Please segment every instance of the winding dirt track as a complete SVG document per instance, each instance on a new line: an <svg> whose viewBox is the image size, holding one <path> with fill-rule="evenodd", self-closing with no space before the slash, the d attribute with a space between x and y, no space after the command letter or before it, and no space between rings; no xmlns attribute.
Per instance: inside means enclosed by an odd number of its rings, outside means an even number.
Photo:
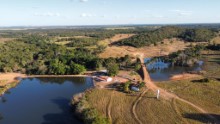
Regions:
<svg viewBox="0 0 220 124"><path fill-rule="evenodd" d="M191 102L181 98L174 94L168 92L161 88L160 88L154 84L150 77L146 67L144 63L144 59L143 55L140 55L139 58L142 66L144 82L145 82L147 87L149 88L147 89L150 89L156 92L159 89L161 93L160 92L162 98L163 97L165 99L169 99L167 100L174 99L179 100L185 103L190 105L195 108L202 113L207 115L207 117L215 121L216 124L220 124L220 121L213 116L209 114L210 113L206 111L200 107L192 103Z"/></svg>
<svg viewBox="0 0 220 124"><path fill-rule="evenodd" d="M136 120L139 124L143 124L139 118L136 112L136 108L137 104L141 101L142 98L148 90L149 89L145 90L144 90L133 104L132 110L132 114L133 114Z"/></svg>
<svg viewBox="0 0 220 124"><path fill-rule="evenodd" d="M111 124L112 122L111 110L112 104L112 99L114 92L113 90L113 95L112 93L107 107L107 116L109 119Z"/></svg>

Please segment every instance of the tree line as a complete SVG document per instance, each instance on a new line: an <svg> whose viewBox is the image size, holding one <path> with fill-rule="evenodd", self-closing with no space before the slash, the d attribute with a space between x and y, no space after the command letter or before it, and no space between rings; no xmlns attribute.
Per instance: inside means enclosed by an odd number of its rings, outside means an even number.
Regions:
<svg viewBox="0 0 220 124"><path fill-rule="evenodd" d="M104 67L108 69L109 75L114 76L117 74L120 67L121 66L129 65L130 57L126 56L121 58L114 58L102 59L97 56L98 52L100 52L100 47L93 50L81 47L78 47L74 49L69 49L65 46L63 46L51 43L48 41L47 37L34 35L21 39L17 41L8 42L4 44L0 44L0 72L20 72L30 74L35 74L42 75L46 74L53 75L79 74L83 74L87 70L98 70Z"/></svg>
<svg viewBox="0 0 220 124"><path fill-rule="evenodd" d="M215 31L207 28L198 28L190 29L179 27L170 26L166 26L153 31L150 31L146 33L141 33L130 38L122 40L116 43L118 45L126 45L135 47L139 47L148 46L152 44L156 44L155 45L159 42L163 41L165 39L176 38L180 38L186 41L191 42L207 42L211 40L211 39L215 37Z"/></svg>

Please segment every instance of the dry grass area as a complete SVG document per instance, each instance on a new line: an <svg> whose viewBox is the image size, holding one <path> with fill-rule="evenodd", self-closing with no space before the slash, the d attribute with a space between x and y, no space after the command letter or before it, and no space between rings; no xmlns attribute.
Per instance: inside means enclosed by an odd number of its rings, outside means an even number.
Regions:
<svg viewBox="0 0 220 124"><path fill-rule="evenodd" d="M201 77L201 75L195 74L191 74L185 73L187 74L182 74L172 75L174 76L170 77L170 80L177 80L190 79Z"/></svg>
<svg viewBox="0 0 220 124"><path fill-rule="evenodd" d="M135 29L135 27L113 27L111 28L105 28L108 30L116 30L123 29L121 30L131 29Z"/></svg>
<svg viewBox="0 0 220 124"><path fill-rule="evenodd" d="M205 110L209 112L211 113L209 114L215 114L220 115L220 96L219 98L220 90L219 92L220 86L220 82L216 81L213 81L213 80L207 83L201 82L200 79L197 79L193 80L188 80L174 81L170 81L156 84L159 86L167 90L176 94L180 97L189 101L201 107ZM218 119L220 119L219 117Z"/></svg>
<svg viewBox="0 0 220 124"><path fill-rule="evenodd" d="M72 38L90 38L92 37L84 36L74 36L72 37L54 37L54 39L59 40L57 39L61 40L59 39Z"/></svg>
<svg viewBox="0 0 220 124"><path fill-rule="evenodd" d="M90 38L92 37L84 36L76 36L72 37L55 37L51 40L56 44L61 45L65 45L71 42L72 41L63 41L57 42L57 40L68 38L79 38L77 39L84 38Z"/></svg>
<svg viewBox="0 0 220 124"><path fill-rule="evenodd" d="M1 74L0 72L0 96L9 89L16 86L18 82L18 80L16 80L16 78L21 77L25 77L25 75L17 73L5 73Z"/></svg>
<svg viewBox="0 0 220 124"><path fill-rule="evenodd" d="M204 52L202 53L206 55L203 55L203 60L205 63L203 66L203 70L207 71L206 72L205 76L208 77L215 78L220 80L220 51L203 51Z"/></svg>
<svg viewBox="0 0 220 124"><path fill-rule="evenodd" d="M170 123L168 124L177 123L190 123L194 124L208 122L208 120L198 113L198 111L186 104L179 101L171 100L166 100L162 99L158 100L155 98L156 94L152 91L148 91L143 97L140 102L138 102L136 109L136 113L141 122L141 123L145 124L147 123L154 124L158 123L165 124ZM106 117L108 117L108 113L112 114L111 115L112 121L113 124L127 124L125 123L133 124L137 124L137 122L132 112L132 108L134 103L137 99L139 95L139 93L133 94L126 94L121 92L109 90L99 89L94 89L91 93L87 94L88 102L102 114ZM109 106L110 101L111 102L111 106L109 108ZM192 115L194 116L189 116Z"/></svg>
<svg viewBox="0 0 220 124"><path fill-rule="evenodd" d="M213 43L220 44L220 36L216 37L211 41Z"/></svg>
<svg viewBox="0 0 220 124"><path fill-rule="evenodd" d="M71 42L72 41L63 41L61 42L54 42L55 44L60 45L65 45Z"/></svg>
<svg viewBox="0 0 220 124"><path fill-rule="evenodd" d="M0 38L0 43L5 43L6 42L13 41L15 39L13 38Z"/></svg>
<svg viewBox="0 0 220 124"><path fill-rule="evenodd" d="M220 96L219 98L220 90L220 56L219 52L212 51L207 55L203 55L203 59L205 63L203 67L204 72L206 72L203 76L195 78L196 79L190 79L174 81L169 81L161 83L158 83L157 85L172 92L185 99L201 107L212 114L215 114L220 115ZM204 79L205 78L209 78L211 79L206 82L200 79ZM207 53L207 50L202 53ZM219 119L220 121L220 117L216 117Z"/></svg>
<svg viewBox="0 0 220 124"><path fill-rule="evenodd" d="M10 83L18 81L15 79L18 77L27 77L25 75L18 73L4 73L0 74L0 86L4 86Z"/></svg>
<svg viewBox="0 0 220 124"><path fill-rule="evenodd" d="M129 38L135 35L136 34L116 34L114 37L100 41L99 42L98 44L100 45L107 46L112 43L116 42L123 39Z"/></svg>
<svg viewBox="0 0 220 124"><path fill-rule="evenodd" d="M170 40L166 39L163 42L163 44L159 44L156 46L147 46L140 48L136 48L128 46L108 46L105 50L104 52L99 55L101 58L116 57L121 57L127 55L136 56L137 53L143 53L144 55L144 57L153 57L163 55L168 55L169 53L176 52L176 51L185 49L188 45L191 45L188 43L186 43L177 39L172 39ZM174 42L172 43L171 41L172 41Z"/></svg>

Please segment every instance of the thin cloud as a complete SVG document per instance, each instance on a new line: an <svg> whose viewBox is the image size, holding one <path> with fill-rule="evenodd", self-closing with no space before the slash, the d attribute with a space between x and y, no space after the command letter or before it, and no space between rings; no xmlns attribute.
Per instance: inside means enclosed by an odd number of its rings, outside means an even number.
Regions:
<svg viewBox="0 0 220 124"><path fill-rule="evenodd" d="M180 16L190 16L194 13L191 11L180 10L176 9L178 10L170 10L170 11L175 13Z"/></svg>
<svg viewBox="0 0 220 124"><path fill-rule="evenodd" d="M84 17L96 17L96 15L94 14L87 13L83 13L79 16Z"/></svg>
<svg viewBox="0 0 220 124"><path fill-rule="evenodd" d="M82 3L87 2L88 2L88 0L80 0L80 2L84 2Z"/></svg>
<svg viewBox="0 0 220 124"><path fill-rule="evenodd" d="M47 12L45 13L34 13L34 16L38 16L51 17L59 17L60 15L60 13L57 13Z"/></svg>
<svg viewBox="0 0 220 124"><path fill-rule="evenodd" d="M32 9L39 9L41 7L37 6L33 6Z"/></svg>

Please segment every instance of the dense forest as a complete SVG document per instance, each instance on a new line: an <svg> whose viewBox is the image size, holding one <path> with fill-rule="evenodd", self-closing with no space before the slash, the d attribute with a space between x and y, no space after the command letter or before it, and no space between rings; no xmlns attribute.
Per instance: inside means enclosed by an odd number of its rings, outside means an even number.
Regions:
<svg viewBox="0 0 220 124"><path fill-rule="evenodd" d="M33 36L26 37L22 39L15 41L8 42L4 44L0 43L0 72L20 72L30 74L37 74L42 75L46 74L53 75L79 74L83 73L87 70L94 70L99 69L104 66L104 67L109 68L110 75L115 75L119 69L118 64L126 60L121 59L110 58L108 59L102 59L97 56L98 53L101 52L100 48L98 47L95 49L89 49L81 47L78 47L74 49L69 49L65 46L51 43L47 37L35 35L31 35Z"/></svg>
<svg viewBox="0 0 220 124"><path fill-rule="evenodd" d="M192 66L197 63L200 59L201 55L201 50L204 50L205 48L205 46L203 45L196 45L196 46L188 48L187 49L178 51L171 54L167 56L162 57L163 60L172 64L172 66Z"/></svg>
<svg viewBox="0 0 220 124"><path fill-rule="evenodd" d="M158 27L145 28L125 29L109 30L100 28L96 29L67 29L39 30L41 29L18 31L0 31L0 38L13 38L13 40L9 42L4 42L0 43L0 72L20 72L30 74L41 74L39 75L48 74L58 75L69 74L81 74L88 70L96 70L100 69L104 67L111 72L108 74L113 76L117 73L119 69L124 68L136 65L130 65L131 58L127 56L119 58L115 58L101 59L97 55L105 50L105 46L100 46L96 43L103 39L112 37L116 34L121 33L133 33L138 34L130 38L122 40L116 43L119 45L128 45L136 47L140 47L156 43L161 41L166 38L178 37L190 42L197 42L204 41L206 42L213 38L215 35L216 30L207 29L201 28L194 28L192 29L181 27L168 26L160 28ZM175 61L175 64L183 65L185 63L180 63L180 59L183 59L183 56L187 56L184 60L191 60L190 58L196 57L200 49L196 47L192 49L185 50L187 51L174 53L169 56L170 61ZM214 44L206 47L208 49L219 50L219 45ZM55 42L62 42L65 41L69 41L63 45L56 44ZM74 36L83 36L79 38ZM92 46L96 46L97 47L89 48Z"/></svg>
<svg viewBox="0 0 220 124"><path fill-rule="evenodd" d="M162 41L164 39L176 38L180 38L186 41L191 42L206 42L210 41L213 37L215 37L216 32L213 30L202 28L190 29L178 27L168 26L167 27L163 27L153 31L150 31L146 33L142 33L138 35L136 35L130 38L122 40L116 43L118 45L126 45L135 47L139 47L148 46L152 44L156 45L157 43Z"/></svg>

